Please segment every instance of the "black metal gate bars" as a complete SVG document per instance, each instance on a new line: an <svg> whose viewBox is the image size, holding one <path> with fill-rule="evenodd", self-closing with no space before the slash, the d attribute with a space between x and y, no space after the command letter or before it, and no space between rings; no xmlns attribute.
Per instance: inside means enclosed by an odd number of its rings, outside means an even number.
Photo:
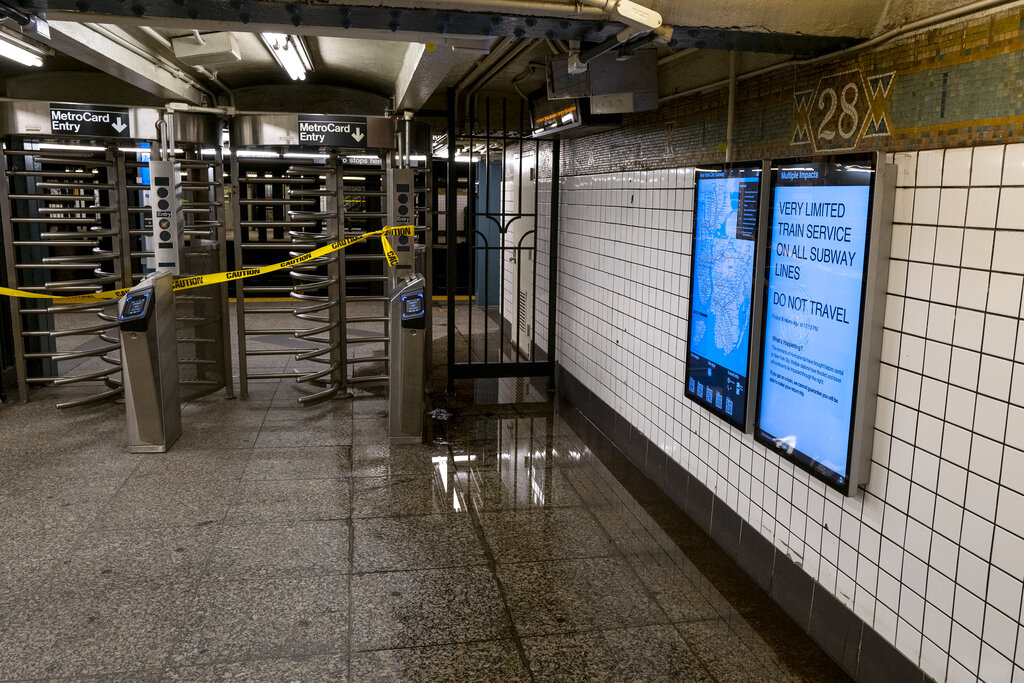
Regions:
<svg viewBox="0 0 1024 683"><path fill-rule="evenodd" d="M445 187L445 220L446 264L448 391L452 394L457 378L546 377L553 383L555 318L559 141L533 138L527 102L520 100L516 109L504 98L494 108L489 97L483 101L482 132L476 132L476 102L470 101L467 132L460 138L456 131L456 104L454 91L448 91L448 169ZM541 191L542 159L550 158L550 193ZM547 256L547 270L538 280L539 256ZM538 345L538 332L541 328L548 333L545 346ZM518 130L509 131L510 112L518 118ZM460 210L460 191L465 194L465 206ZM538 241L538 232L550 239Z"/></svg>

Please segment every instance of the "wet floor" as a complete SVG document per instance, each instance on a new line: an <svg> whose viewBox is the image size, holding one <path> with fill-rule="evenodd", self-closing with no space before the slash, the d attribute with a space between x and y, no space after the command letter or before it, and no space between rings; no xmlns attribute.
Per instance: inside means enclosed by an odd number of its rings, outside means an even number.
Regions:
<svg viewBox="0 0 1024 683"><path fill-rule="evenodd" d="M121 405L57 412L49 388L37 391L31 404L0 407L0 679L175 681L465 680L810 681L843 679L841 672L695 528L632 469L580 438L578 416L568 406L529 402L531 391L522 381L461 386L458 398L443 402L453 419L432 421L427 445L388 447L385 398L372 390L312 408L298 407L294 382L254 382L249 401L207 397L184 407L185 433L169 455L127 455Z"/></svg>

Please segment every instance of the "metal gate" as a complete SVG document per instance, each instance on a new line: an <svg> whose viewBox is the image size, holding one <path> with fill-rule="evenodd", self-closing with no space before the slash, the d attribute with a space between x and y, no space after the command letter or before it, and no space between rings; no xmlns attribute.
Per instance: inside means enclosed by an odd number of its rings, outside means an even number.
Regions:
<svg viewBox="0 0 1024 683"><path fill-rule="evenodd" d="M444 191L445 208L444 237L447 252L448 392L453 393L456 379L515 377L553 377L554 320L556 283L558 165L559 141L533 138L527 102L516 101L484 99L480 112L474 102L470 101L468 133L460 137L456 134L454 92L449 91L448 170ZM550 179L541 178L549 160ZM461 193L466 193L465 207L460 214ZM537 343L546 332L545 349ZM458 282L469 282L460 293ZM510 119L518 124L510 131ZM478 112L483 123L475 123Z"/></svg>

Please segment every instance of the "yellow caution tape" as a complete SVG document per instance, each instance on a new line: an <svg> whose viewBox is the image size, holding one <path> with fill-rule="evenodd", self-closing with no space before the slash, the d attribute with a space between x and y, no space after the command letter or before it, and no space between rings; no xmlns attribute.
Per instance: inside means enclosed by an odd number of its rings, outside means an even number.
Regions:
<svg viewBox="0 0 1024 683"><path fill-rule="evenodd" d="M394 267L398 265L399 261L397 254L387 239L386 235L382 234L380 237L382 242L383 250L389 266Z"/></svg>
<svg viewBox="0 0 1024 683"><path fill-rule="evenodd" d="M254 268L202 275L181 277L175 279L173 290L178 291L261 275L287 268L328 255L374 236L381 236L388 263L392 266L398 263L397 255L386 239L386 235L414 236L415 230L413 226L401 226L397 227L386 227L380 230L369 232L340 241L331 243L285 261L270 265ZM64 296L31 292L8 288L0 287L0 295L23 298L56 299L69 304L108 300L120 298L129 292L131 288L104 291L86 295Z"/></svg>

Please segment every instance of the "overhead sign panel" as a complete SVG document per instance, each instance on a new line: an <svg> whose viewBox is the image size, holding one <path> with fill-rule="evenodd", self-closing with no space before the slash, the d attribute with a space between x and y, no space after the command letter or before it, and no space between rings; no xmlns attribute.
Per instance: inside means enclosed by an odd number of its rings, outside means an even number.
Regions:
<svg viewBox="0 0 1024 683"><path fill-rule="evenodd" d="M128 108L103 106L63 104L50 104L50 122L52 134L66 134L95 137L132 138Z"/></svg>
<svg viewBox="0 0 1024 683"><path fill-rule="evenodd" d="M744 431L750 430L754 394L748 390L750 376L756 376L757 322L761 306L757 264L760 227L760 200L762 189L763 161L715 166L702 166L695 169L695 192L689 326L686 366L685 395Z"/></svg>
<svg viewBox="0 0 1024 683"><path fill-rule="evenodd" d="M870 460L891 217L890 170L878 167L876 153L783 160L772 162L770 224L766 259L760 390L755 437L847 495L857 485L866 482Z"/></svg>
<svg viewBox="0 0 1024 683"><path fill-rule="evenodd" d="M367 118L356 116L318 115L303 114L298 116L299 144L303 146L360 148L366 149L367 145Z"/></svg>

